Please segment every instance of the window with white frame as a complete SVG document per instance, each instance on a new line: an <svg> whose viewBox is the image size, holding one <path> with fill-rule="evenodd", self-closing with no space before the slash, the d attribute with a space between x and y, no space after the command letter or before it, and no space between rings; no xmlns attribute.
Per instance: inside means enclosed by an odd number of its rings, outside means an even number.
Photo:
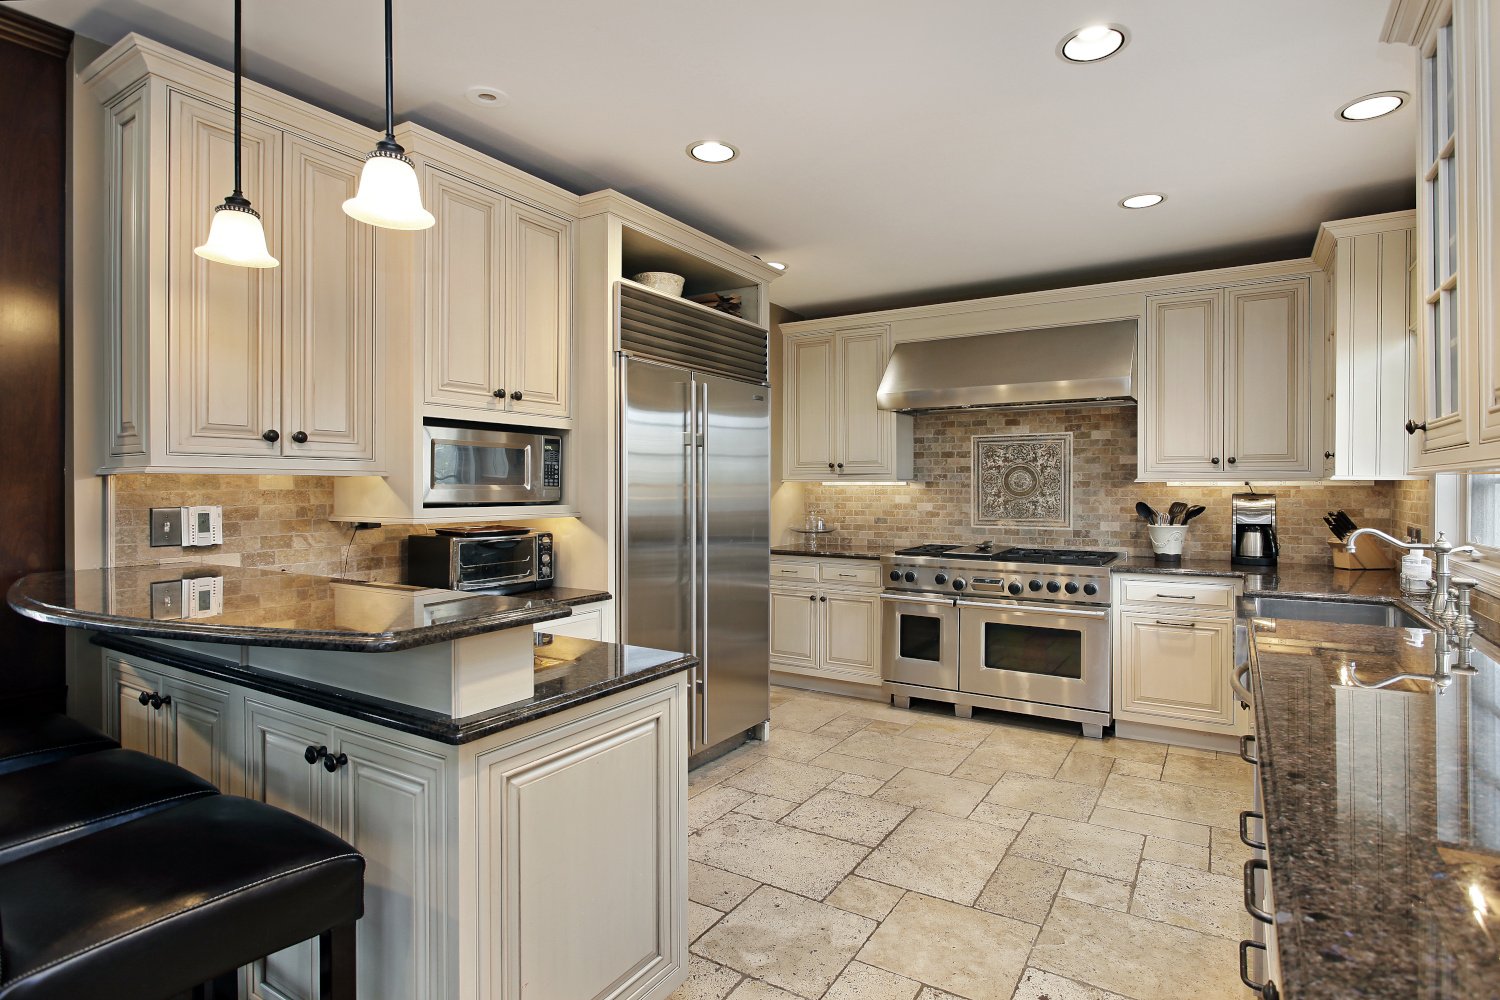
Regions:
<svg viewBox="0 0 1500 1000"><path fill-rule="evenodd" d="M1500 555L1500 474L1470 474L1463 476L1459 496L1462 536L1465 544L1469 544Z"/></svg>
<svg viewBox="0 0 1500 1000"><path fill-rule="evenodd" d="M1478 579L1481 591L1500 596L1500 474L1441 474L1434 478L1435 525L1455 546L1472 545L1481 550L1480 558L1455 557L1455 572Z"/></svg>

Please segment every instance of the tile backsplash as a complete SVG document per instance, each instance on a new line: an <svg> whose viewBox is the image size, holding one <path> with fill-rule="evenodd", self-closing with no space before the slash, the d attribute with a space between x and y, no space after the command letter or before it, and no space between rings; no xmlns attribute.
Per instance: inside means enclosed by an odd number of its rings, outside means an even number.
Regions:
<svg viewBox="0 0 1500 1000"><path fill-rule="evenodd" d="M929 541L972 542L991 539L1008 544L1117 549L1140 557L1152 555L1145 524L1135 515L1134 504L1140 499L1163 511L1174 499L1204 505L1208 510L1192 523L1185 555L1200 558L1227 557L1229 550L1230 497L1244 486L1136 484L1136 408L1119 406L1056 409L947 411L917 415L915 426L915 478L908 486L807 484L806 503L836 527L838 540L888 549ZM1072 526L1065 528L973 526L971 505L971 437L985 434L1052 433L1073 432ZM1277 495L1282 561L1290 563L1327 562L1329 531L1320 518L1329 510L1344 509L1357 523L1403 533L1408 522L1430 530L1431 485L1427 482L1325 482L1257 488Z"/></svg>

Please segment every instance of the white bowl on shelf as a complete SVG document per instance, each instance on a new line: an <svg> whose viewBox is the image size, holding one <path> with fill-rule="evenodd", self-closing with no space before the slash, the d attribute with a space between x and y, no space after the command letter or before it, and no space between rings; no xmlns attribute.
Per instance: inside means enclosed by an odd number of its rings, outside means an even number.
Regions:
<svg viewBox="0 0 1500 1000"><path fill-rule="evenodd" d="M648 271L632 275L629 279L663 294L678 297L682 295L685 284L685 277L671 272Z"/></svg>

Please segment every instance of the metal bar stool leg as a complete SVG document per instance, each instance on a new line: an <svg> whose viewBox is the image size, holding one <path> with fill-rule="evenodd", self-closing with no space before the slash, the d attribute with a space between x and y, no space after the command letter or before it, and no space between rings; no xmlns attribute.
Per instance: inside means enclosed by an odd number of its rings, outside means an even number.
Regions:
<svg viewBox="0 0 1500 1000"><path fill-rule="evenodd" d="M321 933L319 940L320 989L321 1000L356 1000L356 923L351 922Z"/></svg>

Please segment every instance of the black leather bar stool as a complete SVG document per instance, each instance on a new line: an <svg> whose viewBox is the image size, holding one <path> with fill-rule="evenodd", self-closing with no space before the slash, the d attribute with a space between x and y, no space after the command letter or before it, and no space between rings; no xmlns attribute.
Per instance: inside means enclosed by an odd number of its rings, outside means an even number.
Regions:
<svg viewBox="0 0 1500 1000"><path fill-rule="evenodd" d="M75 755L116 747L116 741L64 715L36 715L0 714L0 774Z"/></svg>
<svg viewBox="0 0 1500 1000"><path fill-rule="evenodd" d="M116 748L61 759L0 775L0 865L53 846L197 798L218 794L217 789L210 783L177 766L134 751Z"/></svg>
<svg viewBox="0 0 1500 1000"><path fill-rule="evenodd" d="M162 1000L212 983L215 1000L240 966L301 941L319 937L322 1000L355 1000L355 920L362 915L364 859L341 839L282 810L235 796L207 795L84 836L0 866L0 1000L76 1000L108 997L112 1000Z"/></svg>

